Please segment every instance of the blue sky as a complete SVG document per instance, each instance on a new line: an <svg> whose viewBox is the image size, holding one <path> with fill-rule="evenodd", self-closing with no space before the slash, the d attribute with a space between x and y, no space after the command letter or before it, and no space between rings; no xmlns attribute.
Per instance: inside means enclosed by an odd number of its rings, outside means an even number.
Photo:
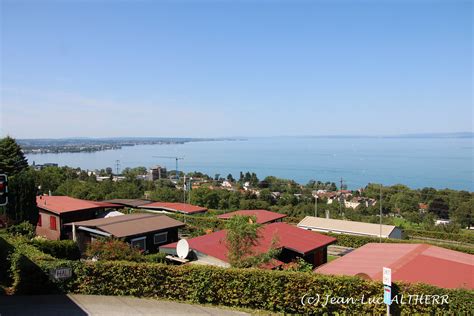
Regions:
<svg viewBox="0 0 474 316"><path fill-rule="evenodd" d="M472 2L465 1L154 1L15 1L1 0L1 133L20 138L54 137L171 136L189 136L202 137L347 134L390 135L403 133L472 131L473 118L472 79Z"/></svg>

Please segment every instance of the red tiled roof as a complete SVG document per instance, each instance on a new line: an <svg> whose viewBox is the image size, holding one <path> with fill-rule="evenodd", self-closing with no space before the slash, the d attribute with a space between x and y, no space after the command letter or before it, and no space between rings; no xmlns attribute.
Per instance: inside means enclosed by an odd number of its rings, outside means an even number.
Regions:
<svg viewBox="0 0 474 316"><path fill-rule="evenodd" d="M381 280L383 267L388 267L392 269L392 280L413 283L421 282L444 288L474 288L474 256L472 255L425 244L386 244L371 243L363 246L342 257L316 269L316 273L339 275L349 275L353 276L362 273L367 274L372 280Z"/></svg>
<svg viewBox="0 0 474 316"><path fill-rule="evenodd" d="M273 243L275 248L285 248L299 253L303 255L314 250L329 245L337 239L321 234L308 231L283 223L272 223L262 226L259 230L259 244L253 247L254 254L261 254L269 251ZM209 256L217 258L228 263L227 255L228 251L226 244L226 229L209 234L193 238L187 240L191 249L200 252ZM162 248L176 248L177 242L159 247Z"/></svg>
<svg viewBox="0 0 474 316"><path fill-rule="evenodd" d="M207 210L207 208L197 206L189 204L183 203L160 202L156 202L148 204L141 206L140 207L140 208L147 209L156 209L168 211L181 213L188 214L199 213L208 211Z"/></svg>
<svg viewBox="0 0 474 316"><path fill-rule="evenodd" d="M265 210L261 209L263 210L240 210L233 212L228 213L217 216L218 218L223 219L228 219L236 215L251 216L255 216L256 218L257 223L261 224L270 222L286 217L287 215L269 211Z"/></svg>
<svg viewBox="0 0 474 316"><path fill-rule="evenodd" d="M116 204L100 202L84 200L74 198L66 196L36 196L36 203L38 208L46 210L56 214L61 214L66 212L70 212L93 209L106 208L122 208L122 206Z"/></svg>
<svg viewBox="0 0 474 316"><path fill-rule="evenodd" d="M417 204L419 205L419 209L427 210L429 206L428 204L422 203Z"/></svg>

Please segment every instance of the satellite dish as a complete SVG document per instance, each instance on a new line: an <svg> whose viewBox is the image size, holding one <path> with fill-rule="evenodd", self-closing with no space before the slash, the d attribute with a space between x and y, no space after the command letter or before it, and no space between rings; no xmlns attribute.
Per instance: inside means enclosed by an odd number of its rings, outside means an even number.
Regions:
<svg viewBox="0 0 474 316"><path fill-rule="evenodd" d="M188 240L182 239L177 243L176 252L177 250L177 254L180 259L184 259L188 256L189 250L189 245L187 241Z"/></svg>

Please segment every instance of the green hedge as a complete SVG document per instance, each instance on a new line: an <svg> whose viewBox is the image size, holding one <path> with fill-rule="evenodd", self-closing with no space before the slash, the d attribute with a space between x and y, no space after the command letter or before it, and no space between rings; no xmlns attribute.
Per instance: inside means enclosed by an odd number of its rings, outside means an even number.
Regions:
<svg viewBox="0 0 474 316"><path fill-rule="evenodd" d="M337 240L336 244L342 246L354 248L358 248L368 243L379 243L380 241L379 237L374 237L358 236L341 234L329 233L323 233L336 238ZM406 240L395 239L387 238L382 238L380 242L387 243L424 243L433 245L453 250L470 254L474 254L474 247L450 244L439 244L435 242L426 241Z"/></svg>
<svg viewBox="0 0 474 316"><path fill-rule="evenodd" d="M77 260L81 258L81 254L78 246L76 242L71 240L57 240L37 239L33 239L30 243L43 252L51 255L58 259Z"/></svg>
<svg viewBox="0 0 474 316"><path fill-rule="evenodd" d="M10 284L12 280L11 278L10 269L11 264L10 263L10 256L12 252L13 254L14 249L13 245L12 245L6 241L4 234L0 235L0 284Z"/></svg>
<svg viewBox="0 0 474 316"><path fill-rule="evenodd" d="M333 304L301 305L301 299L305 294L314 297L318 295L323 299L327 296L334 297L352 297L360 299L364 294L365 300L381 298L383 294L383 287L381 283L350 277L338 277L296 272L272 271L252 269L237 269L190 265L182 266L121 262L98 262L85 264L74 272L78 275L75 292L84 294L107 295L128 295L161 298L201 303L258 309L280 312L304 314L345 313L382 314L385 310L385 304L362 304L360 300L351 304ZM425 285L417 285L399 284L399 293L406 297L415 294L428 294L449 295L449 304L441 305L406 304L393 307L404 314L423 313L459 313L471 311L474 298L474 291L441 289Z"/></svg>
<svg viewBox="0 0 474 316"><path fill-rule="evenodd" d="M192 265L174 266L155 263L137 263L120 261L92 262L58 260L30 245L27 240L19 238L8 238L4 240L14 248L11 254L11 270L13 274L15 294L24 294L73 293L104 295L127 295L158 298L266 310L287 313L310 314L357 314L383 314L386 306L382 304L363 304L360 300L364 296L366 302L370 299L380 299L383 294L383 288L380 282L367 281L353 277L337 277L295 272L224 268ZM449 295L449 304L442 305L410 304L392 306L394 311L398 311L403 314L458 314L471 312L474 299L474 291L441 289L426 285L412 284L397 284L398 294L404 296L426 294ZM64 281L50 281L49 270L59 267L71 267L74 277ZM359 300L352 303L322 305L327 295L333 297L354 298ZM318 304L301 305L301 300L304 295L315 297L319 295L322 301Z"/></svg>
<svg viewBox="0 0 474 316"><path fill-rule="evenodd" d="M474 244L474 234L460 233L451 233L436 231L430 231L410 229L404 229L404 233L411 239L416 239L416 237L421 237L437 239L444 240L456 241L466 243Z"/></svg>
<svg viewBox="0 0 474 316"><path fill-rule="evenodd" d="M69 285L73 283L69 282L54 282L49 279L49 271L53 268L68 266L74 266L82 263L78 261L73 261L59 260L48 254L44 253L29 243L29 239L18 236L4 235L0 237L0 244L3 248L4 245L11 249L9 256L1 263L5 263L8 270L10 284L12 291L16 294L37 294L60 293L64 293L66 289L70 289Z"/></svg>

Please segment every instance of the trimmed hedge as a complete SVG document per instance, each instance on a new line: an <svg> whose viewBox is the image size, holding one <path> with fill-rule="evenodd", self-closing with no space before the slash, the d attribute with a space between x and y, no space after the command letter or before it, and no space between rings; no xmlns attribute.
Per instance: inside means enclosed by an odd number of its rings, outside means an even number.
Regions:
<svg viewBox="0 0 474 316"><path fill-rule="evenodd" d="M4 262L8 271L8 278L11 283L11 288L14 294L37 294L60 293L64 293L66 289L69 289L70 282L54 282L49 279L49 271L53 268L68 266L73 266L82 263L77 261L73 261L59 260L48 254L44 253L29 243L27 238L16 236L4 235L0 237L0 244L3 248L4 244L11 250L10 253Z"/></svg>
<svg viewBox="0 0 474 316"><path fill-rule="evenodd" d="M73 260L77 260L81 258L80 250L76 242L72 240L58 240L36 239L32 239L30 243L44 253L49 254L56 258L60 259Z"/></svg>
<svg viewBox="0 0 474 316"><path fill-rule="evenodd" d="M64 293L71 292L83 294L110 295L127 295L168 299L266 310L287 313L310 314L381 314L385 312L385 306L381 301L383 289L381 282L367 281L353 277L339 277L297 272L258 270L260 269L239 269L192 265L175 266L153 263L137 263L120 261L92 262L59 260L41 252L26 241L18 238L9 238L5 241L14 247L11 259L15 293L26 294ZM448 295L450 304L393 304L392 313L399 312L403 314L466 314L472 312L472 301L474 301L474 291L439 289L425 284L394 284L397 293L406 301L409 295ZM49 276L50 269L69 266L73 272L73 277L64 281L50 281ZM357 300L349 303L323 305L326 296L334 298L353 298ZM303 295L315 297L320 296L321 300L318 304L301 304ZM367 304L369 299L378 300L378 304Z"/></svg>
<svg viewBox="0 0 474 316"><path fill-rule="evenodd" d="M379 243L380 241L379 237L374 237L358 236L341 234L329 233L322 233L336 238L337 240L336 244L342 246L354 248L358 248L368 243ZM410 240L405 240L386 238L382 238L381 241L383 243L423 243L445 248L461 252L470 254L474 254L474 247L450 244L439 244L435 242L422 241Z"/></svg>
<svg viewBox="0 0 474 316"><path fill-rule="evenodd" d="M474 234L464 233L451 233L436 231L430 231L410 229L404 229L404 233L411 239L416 239L416 237L421 237L437 239L444 240L456 241L466 243L474 244Z"/></svg>
<svg viewBox="0 0 474 316"><path fill-rule="evenodd" d="M338 277L296 272L273 271L253 269L238 269L188 265L182 266L121 262L86 263L74 272L78 275L76 292L84 294L109 295L127 295L162 298L184 301L258 309L288 313L308 314L345 313L382 314L385 310L383 303L375 304L363 304L361 300L363 295L366 303L369 299L380 299L383 295L383 286L380 282L367 281L353 277ZM409 304L393 306L404 314L421 313L457 313L472 311L473 291L441 289L425 285L399 284L399 293L407 299L408 295L435 294L449 296L449 304L439 305ZM321 304L327 296L359 299L352 304ZM301 300L304 294L315 297L319 294L322 301L315 305L302 305Z"/></svg>

